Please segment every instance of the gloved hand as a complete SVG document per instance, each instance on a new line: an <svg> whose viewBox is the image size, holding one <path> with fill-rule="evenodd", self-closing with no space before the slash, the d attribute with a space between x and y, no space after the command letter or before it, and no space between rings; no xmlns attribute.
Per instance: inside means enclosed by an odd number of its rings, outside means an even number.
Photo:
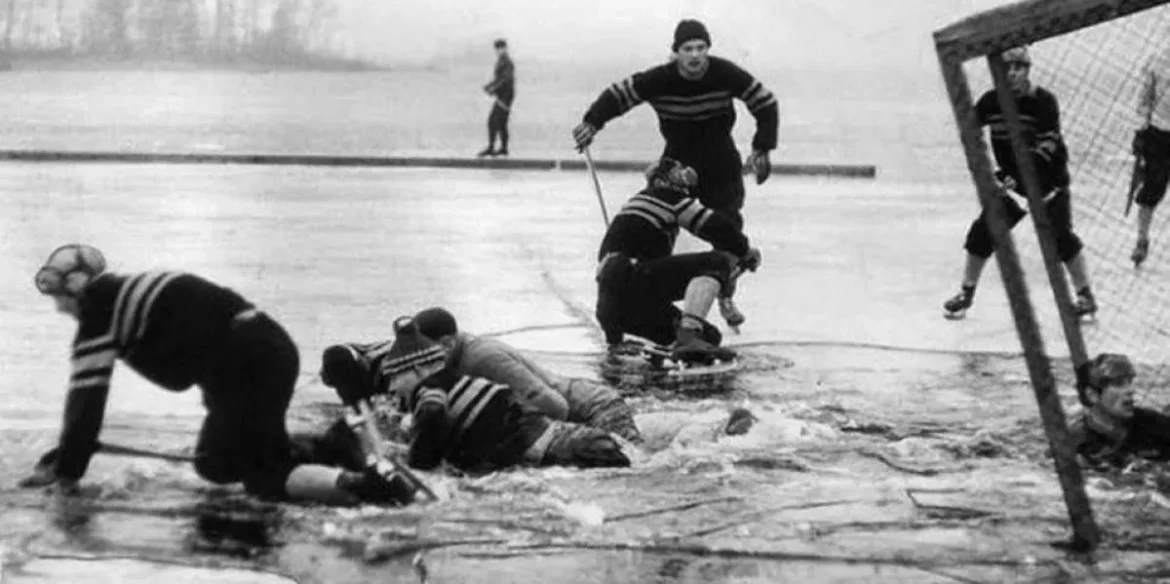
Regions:
<svg viewBox="0 0 1170 584"><path fill-rule="evenodd" d="M1033 148L1033 152L1044 160L1045 162L1050 163L1053 161L1053 157L1057 154L1059 147L1058 143L1053 140L1042 140Z"/></svg>
<svg viewBox="0 0 1170 584"><path fill-rule="evenodd" d="M78 491L77 480L58 477L54 472L59 450L55 447L43 455L38 461L31 475L22 479L18 483L19 488L34 488L51 487L63 494L74 494Z"/></svg>
<svg viewBox="0 0 1170 584"><path fill-rule="evenodd" d="M573 129L573 137L576 143L577 148L579 151L583 150L591 144L594 137L599 129L588 122L582 122Z"/></svg>
<svg viewBox="0 0 1170 584"><path fill-rule="evenodd" d="M995 173L995 177L1002 189L1013 191L1017 189L1018 185L1013 177L1012 177L1002 170L997 170Z"/></svg>
<svg viewBox="0 0 1170 584"><path fill-rule="evenodd" d="M747 253L739 261L740 265L747 271L755 272L759 267L762 261L762 255L759 249L754 247L749 249Z"/></svg>
<svg viewBox="0 0 1170 584"><path fill-rule="evenodd" d="M755 177L757 185L764 183L770 175L771 171L771 165L768 151L754 150L747 158L744 165L745 169L753 173Z"/></svg>

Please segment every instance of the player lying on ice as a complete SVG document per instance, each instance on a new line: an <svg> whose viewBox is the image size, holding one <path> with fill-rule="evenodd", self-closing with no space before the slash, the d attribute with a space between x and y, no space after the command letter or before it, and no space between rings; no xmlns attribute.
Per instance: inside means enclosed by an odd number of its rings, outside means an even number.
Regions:
<svg viewBox="0 0 1170 584"><path fill-rule="evenodd" d="M459 330L454 315L440 307L432 307L415 314L414 320L423 336L442 345L447 351L446 368L456 375L482 378L511 388L517 397L550 418L577 423L606 431L637 444L641 439L631 408L614 388L590 379L565 377L542 367L515 348L497 339L481 337Z"/></svg>
<svg viewBox="0 0 1170 584"><path fill-rule="evenodd" d="M525 402L512 388L483 378L461 375L456 367L451 367L447 348L423 335L413 318L403 317L394 322L395 338L391 343L333 345L324 351L321 372L323 382L336 390L343 403L352 410L359 410L376 394L389 394L402 412L412 414L407 464L416 468L432 469L444 462L464 471L487 472L518 465L541 466L561 465L585 467L629 466L630 462L615 439L604 430L551 418Z"/></svg>
<svg viewBox="0 0 1170 584"><path fill-rule="evenodd" d="M705 319L718 295L730 296L734 286L734 274L742 269L753 270L759 267L761 256L734 222L710 210L690 194L698 178L694 170L670 158L662 158L648 169L646 187L627 201L613 219L607 230L599 249L597 317L611 350L620 350L626 333L644 338L660 345L670 345L671 357L680 362L704 363L735 358L734 351L720 346L722 334ZM712 244L713 251L671 255L680 227ZM682 311L673 304L679 300L683 301Z"/></svg>
<svg viewBox="0 0 1170 584"><path fill-rule="evenodd" d="M118 358L148 380L169 391L180 392L199 385L207 412L195 448L194 469L201 478L217 484L243 483L247 492L265 499L306 501L335 504L366 502L405 504L414 499L415 484L392 469L357 466L353 471L317 464L308 450L290 439L284 421L299 371L298 349L283 327L236 292L189 273L169 271L122 274L107 272L105 259L95 247L73 243L56 249L35 276L36 289L53 299L58 309L79 321L72 351L72 367L58 446L42 457L33 475L20 482L23 487L51 486L63 493L73 493L97 450L114 366ZM330 438L320 437L317 442L330 443Z"/></svg>
<svg viewBox="0 0 1170 584"><path fill-rule="evenodd" d="M1113 467L1124 468L1134 457L1152 460L1170 460L1170 416L1145 408L1135 407L1133 382L1136 370L1125 355L1102 353L1084 367L1078 387L1078 395L1084 407L1082 415L1070 424L1072 439L1083 462L1090 466L1101 468Z"/></svg>

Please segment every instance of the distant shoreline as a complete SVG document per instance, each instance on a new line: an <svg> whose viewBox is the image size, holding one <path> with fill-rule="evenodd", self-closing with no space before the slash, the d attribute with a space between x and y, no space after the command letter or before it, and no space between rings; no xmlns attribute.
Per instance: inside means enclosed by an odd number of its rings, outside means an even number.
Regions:
<svg viewBox="0 0 1170 584"><path fill-rule="evenodd" d="M267 72L384 72L403 68L385 66L365 61L340 57L308 55L293 59L273 59L262 56L236 55L220 57L209 56L201 58L176 57L170 58L147 58L136 56L122 58L102 56L48 54L12 54L0 56L0 72L7 71L229 71L262 73Z"/></svg>

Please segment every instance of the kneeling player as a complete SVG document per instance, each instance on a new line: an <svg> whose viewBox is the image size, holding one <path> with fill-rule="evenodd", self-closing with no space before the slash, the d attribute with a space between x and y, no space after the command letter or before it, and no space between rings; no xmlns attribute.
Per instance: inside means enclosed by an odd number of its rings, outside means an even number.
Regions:
<svg viewBox="0 0 1170 584"><path fill-rule="evenodd" d="M552 419L565 420L601 429L636 443L641 443L641 437L628 404L613 387L588 379L563 377L542 367L513 347L499 340L475 335L459 330L454 316L444 308L434 307L419 312L414 318L421 334L445 347L447 351L447 370L454 375L482 378L511 388L517 397Z"/></svg>
<svg viewBox="0 0 1170 584"><path fill-rule="evenodd" d="M584 467L629 466L630 462L614 439L603 430L551 419L525 403L510 387L481 378L461 376L447 365L447 349L420 333L417 324L408 316L395 321L395 340L381 343L335 345L325 349L321 374L323 382L336 390L343 403L351 408L378 393L394 396L400 410L413 414L408 460L412 467L430 469L445 461L464 471L490 471L517 465L563 465Z"/></svg>
<svg viewBox="0 0 1170 584"><path fill-rule="evenodd" d="M198 384L207 412L196 446L194 468L201 477L216 484L243 483L248 493L270 499L289 499L341 504L363 501L405 504L414 499L414 486L399 475L349 471L317 464L290 440L284 421L300 368L297 348L283 327L236 292L189 273L165 271L130 274L107 273L105 259L95 247L73 243L56 249L34 278L39 291L53 299L59 311L74 317L79 324L73 345L71 373L59 446L42 457L34 475L21 482L26 487L55 485L64 492L74 491L96 451L114 365L119 358L143 377L169 391L180 392Z"/></svg>
<svg viewBox="0 0 1170 584"><path fill-rule="evenodd" d="M1133 457L1155 460L1170 460L1170 416L1145 408L1135 407L1133 383L1135 370L1129 359L1124 355L1104 353L1099 355L1086 365L1078 389L1080 399L1085 408L1082 416L1071 423L1072 438L1083 461L1092 467L1125 467Z"/></svg>
<svg viewBox="0 0 1170 584"><path fill-rule="evenodd" d="M748 239L733 222L703 206L690 192L698 179L693 169L669 158L662 158L647 171L647 187L628 200L614 218L606 233L599 250L597 317L611 347L618 346L629 333L663 345L671 345L672 358L680 361L706 363L734 358L735 352L720 346L721 334L705 319L718 295L728 295L736 268L756 269L760 261L759 251L749 246ZM714 251L672 255L674 243L680 227L713 244ZM685 301L681 312L673 303L679 300Z"/></svg>

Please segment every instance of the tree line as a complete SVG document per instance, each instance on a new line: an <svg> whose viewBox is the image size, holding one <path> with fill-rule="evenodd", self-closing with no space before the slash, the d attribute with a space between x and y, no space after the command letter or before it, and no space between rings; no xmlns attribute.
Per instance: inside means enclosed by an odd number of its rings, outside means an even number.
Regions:
<svg viewBox="0 0 1170 584"><path fill-rule="evenodd" d="M336 30L337 7L333 0L69 0L0 0L1 46L9 58L24 56L94 57L129 60L138 58L214 62L242 60L278 64L335 59L341 61Z"/></svg>

